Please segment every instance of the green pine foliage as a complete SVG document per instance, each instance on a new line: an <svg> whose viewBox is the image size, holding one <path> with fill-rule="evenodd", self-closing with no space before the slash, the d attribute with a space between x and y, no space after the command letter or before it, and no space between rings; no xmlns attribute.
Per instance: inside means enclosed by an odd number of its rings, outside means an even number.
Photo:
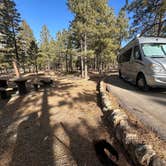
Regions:
<svg viewBox="0 0 166 166"><path fill-rule="evenodd" d="M15 67L15 70L17 77L20 77L19 67L19 63L20 59L19 60L18 43L17 34L18 34L20 30L20 25L19 27L21 20L20 15L16 8L16 6L13 0L0 0L0 30L1 38L0 40L3 45L3 49L0 53L4 55L6 62L7 60L10 64L12 62Z"/></svg>
<svg viewBox="0 0 166 166"><path fill-rule="evenodd" d="M60 31L57 33L55 38L51 36L49 31L46 25L43 25L40 37L40 42L37 44L32 30L25 20L21 21L20 16L16 8L15 3L11 0L0 0L0 41L4 46L0 48L1 52L0 57L0 61L6 60L6 62L12 62L12 60L16 61L19 65L25 71L26 68L35 68L36 72L40 69L48 70L52 69L69 72L73 72L75 68L81 70L81 75L86 78L89 70L97 70L101 72L105 69L110 67L112 64L116 64L116 57L121 46L122 41L128 37L128 20L124 8L120 11L118 16L115 16L114 11L108 4L108 0L68 0L67 5L69 9L73 14L74 18L70 24L69 29Z"/></svg>
<svg viewBox="0 0 166 166"><path fill-rule="evenodd" d="M112 63L114 63L117 55L117 51L120 47L122 40L126 39L128 35L128 20L124 10L121 10L118 17L115 16L112 8L108 4L108 0L68 0L68 6L71 11L74 15L74 19L71 24L70 27L75 45L74 45L78 50L80 55L86 57L90 62L90 59L94 58L94 68L98 69L98 71L102 71L104 66L108 66ZM88 52L92 52L90 58Z"/></svg>
<svg viewBox="0 0 166 166"><path fill-rule="evenodd" d="M128 7L129 12L131 12L133 16L132 19L133 19L131 27L131 33L133 36L133 32L135 34L140 34L146 36L166 36L166 1L164 0L136 0L131 2Z"/></svg>
<svg viewBox="0 0 166 166"><path fill-rule="evenodd" d="M25 20L24 19L21 23L20 28L20 30L17 36L18 40L18 50L20 62L21 67L24 69L25 72L25 67L26 69L29 65L30 67L31 61L31 54L28 53L28 51L31 46L32 41L35 41L35 38L32 30Z"/></svg>
<svg viewBox="0 0 166 166"><path fill-rule="evenodd" d="M27 52L29 56L29 61L32 66L33 64L33 68L36 73L38 73L38 56L39 56L38 52L38 48L37 44L33 39L30 43L29 50L28 48Z"/></svg>
<svg viewBox="0 0 166 166"><path fill-rule="evenodd" d="M40 61L44 62L44 65L48 67L46 67L49 71L50 69L50 64L51 66L50 57L51 55L50 54L49 43L50 45L51 36L49 31L46 25L43 25L40 35L40 43L39 52L41 59L40 57Z"/></svg>

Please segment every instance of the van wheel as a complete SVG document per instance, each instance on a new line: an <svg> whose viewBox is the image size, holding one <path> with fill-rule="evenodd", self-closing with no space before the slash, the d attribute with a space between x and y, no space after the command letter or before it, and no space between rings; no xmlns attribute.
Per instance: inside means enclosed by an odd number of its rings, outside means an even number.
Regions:
<svg viewBox="0 0 166 166"><path fill-rule="evenodd" d="M139 74L137 78L136 84L138 88L144 91L148 91L149 89L149 88L146 81L145 76L143 74Z"/></svg>
<svg viewBox="0 0 166 166"><path fill-rule="evenodd" d="M122 75L120 69L119 72L119 78L122 79Z"/></svg>

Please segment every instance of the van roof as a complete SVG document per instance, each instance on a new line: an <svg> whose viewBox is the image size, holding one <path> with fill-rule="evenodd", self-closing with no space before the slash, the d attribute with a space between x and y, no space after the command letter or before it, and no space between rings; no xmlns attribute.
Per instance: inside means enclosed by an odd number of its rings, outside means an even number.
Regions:
<svg viewBox="0 0 166 166"><path fill-rule="evenodd" d="M158 37L139 37L137 38L139 42L140 43L166 43L166 38Z"/></svg>
<svg viewBox="0 0 166 166"><path fill-rule="evenodd" d="M132 47L137 43L141 44L144 43L166 43L166 38L162 37L138 37L136 38L131 41L125 46L120 50L120 54L126 51Z"/></svg>

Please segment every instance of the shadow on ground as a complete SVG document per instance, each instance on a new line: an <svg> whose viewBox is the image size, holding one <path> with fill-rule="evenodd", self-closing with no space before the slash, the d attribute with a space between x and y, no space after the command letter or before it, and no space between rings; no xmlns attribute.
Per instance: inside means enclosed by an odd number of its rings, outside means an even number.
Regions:
<svg viewBox="0 0 166 166"><path fill-rule="evenodd" d="M39 92L35 92L31 97L27 97L30 95L17 97L14 101L8 103L0 116L0 161L3 166L7 163L11 166L49 166L62 165L62 161L64 162L65 158L68 158L66 164L69 165L74 161L77 165L84 166L84 165L91 166L99 166L101 165L96 155L95 148L92 140L100 139L104 126L98 122L94 125L90 124L92 119L87 120L86 118L94 118L87 115L80 117L76 117L77 122L72 124L68 123L65 117L63 122L59 122L58 115L55 119L54 126L50 124L52 116L49 110L52 109L53 106L49 104L48 98L53 96L56 98L57 96L64 98L58 103L59 113L61 106L67 105L70 109L74 107L74 103L76 104L80 103L80 106L89 102L94 102L95 104L97 100L100 107L100 101L97 99L95 90L90 93L84 89L80 92L77 93L77 96L72 96L71 92L69 92L70 89L77 86L70 83L61 83L60 79L54 82L55 87L51 88L45 88L40 90ZM35 107L39 107L41 108L37 111L32 110L29 114L25 110L32 105ZM65 135L56 135L59 133L59 129L64 131ZM62 145L62 151L59 153L61 154L58 159L58 150ZM41 94L41 103L38 103L39 97L38 99L37 94ZM71 98L71 103L67 102L67 98ZM90 109L83 113L86 113L93 108L89 108ZM67 143L66 138L68 138L68 142ZM114 141L112 145L114 146ZM112 138L112 135L109 136Z"/></svg>
<svg viewBox="0 0 166 166"><path fill-rule="evenodd" d="M39 165L43 166L47 165L52 166L54 165L54 161L52 145L53 143L52 130L49 124L49 114L48 110L49 110L47 95L47 89L44 89L42 102L41 115L39 116L37 112L33 113L28 116L27 120L23 121L18 127L17 132L17 138L16 143L13 154L11 163L9 164L12 166L20 166L24 165L28 166L35 165Z"/></svg>

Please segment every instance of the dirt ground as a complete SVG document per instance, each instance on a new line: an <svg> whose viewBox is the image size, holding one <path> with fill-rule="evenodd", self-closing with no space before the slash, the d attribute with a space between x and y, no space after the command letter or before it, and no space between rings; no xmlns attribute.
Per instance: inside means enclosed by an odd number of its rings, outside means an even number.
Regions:
<svg viewBox="0 0 166 166"><path fill-rule="evenodd" d="M119 161L117 162L119 166L130 166L125 156L125 154L117 142L113 137L110 129L106 127L105 123L102 117L102 113L100 109L97 97L96 82L93 80L86 81L73 77L68 78L55 76L54 79L55 80L54 87L41 89L39 92L31 91L26 95L21 97L17 96L12 97L9 101L0 102L0 166L65 166L79 165L82 166L100 166L100 163L95 152L93 140L97 140L104 139L112 145L119 153Z"/></svg>

